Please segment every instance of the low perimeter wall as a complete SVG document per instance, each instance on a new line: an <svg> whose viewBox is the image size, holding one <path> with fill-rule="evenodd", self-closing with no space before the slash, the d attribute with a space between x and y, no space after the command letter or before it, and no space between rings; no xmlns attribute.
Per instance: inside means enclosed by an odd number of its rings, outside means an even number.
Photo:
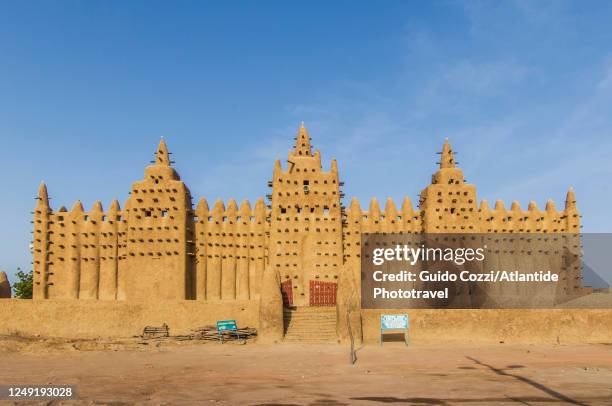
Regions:
<svg viewBox="0 0 612 406"><path fill-rule="evenodd" d="M152 303L101 301L80 301L0 299L0 334L20 334L29 336L36 335L52 337L87 338L122 338L141 334L145 325L160 326L165 323L169 326L171 335L188 333L191 329L205 325L214 324L221 319L235 319L239 327L258 327L259 309L259 301L237 301L214 303L191 301L173 301Z"/></svg>
<svg viewBox="0 0 612 406"><path fill-rule="evenodd" d="M432 343L446 341L492 343L570 343L612 343L612 309L436 309L410 309L396 310L362 310L362 325L364 341L368 343L378 342L380 335L380 314L409 314L410 338L412 343Z"/></svg>
<svg viewBox="0 0 612 406"><path fill-rule="evenodd" d="M221 319L236 319L239 326L259 327L259 301L238 301L211 303L192 301L176 301L147 303L136 302L33 300L1 299L0 304L0 335L16 333L29 336L37 335L51 337L84 338L122 338L141 334L143 326L168 324L172 335L188 333L192 328L213 323ZM413 344L455 341L467 343L497 343L501 341L508 343L612 343L612 309L539 309L535 310L465 309L442 310L422 309L407 309L403 310L362 310L362 326L364 342L377 344L380 332L380 315L408 313L410 318L410 337Z"/></svg>

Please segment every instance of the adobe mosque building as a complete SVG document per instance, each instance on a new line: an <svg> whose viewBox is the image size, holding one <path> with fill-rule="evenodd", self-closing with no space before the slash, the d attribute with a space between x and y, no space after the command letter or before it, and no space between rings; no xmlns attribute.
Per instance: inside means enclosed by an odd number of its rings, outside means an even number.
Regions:
<svg viewBox="0 0 612 406"><path fill-rule="evenodd" d="M217 201L212 206L202 197L193 208L192 194L172 166L165 140L160 141L153 164L145 168L144 179L133 183L129 196L122 209L118 201L113 201L106 212L99 201L87 212L78 200L69 212L64 206L55 211L51 209L45 184L40 185L34 216L33 249L34 299L57 299L154 302L172 300L190 300L210 303L240 301L259 304L259 328L277 337L287 334L289 319L299 320L300 312L315 308L322 311L321 326L331 319L336 329L336 307L338 330L345 327L343 312L353 309L353 316L359 313L361 233L553 233L580 233L580 220L573 191L567 193L564 210L558 211L551 200L542 211L532 201L525 211L514 201L508 210L500 200L491 209L485 200L478 206L475 186L465 182L448 141L444 142L438 169L432 177L432 182L423 189L416 209L407 196L399 206L387 198L383 210L374 197L365 212L354 197L345 211L342 205L343 196L337 161L331 160L330 171L323 171L321 153L312 149L309 135L303 124L299 129L295 146L289 153L285 169L276 160L266 204L262 197L255 202ZM563 274L561 285L568 297L581 290L581 267L571 267ZM283 306L297 308L296 312L283 320Z"/></svg>

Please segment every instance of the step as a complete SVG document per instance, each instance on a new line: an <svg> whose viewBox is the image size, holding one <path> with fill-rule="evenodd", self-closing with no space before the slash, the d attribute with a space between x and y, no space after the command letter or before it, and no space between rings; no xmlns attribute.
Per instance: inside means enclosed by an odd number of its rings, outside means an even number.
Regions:
<svg viewBox="0 0 612 406"><path fill-rule="evenodd" d="M290 329L286 331L286 335L316 335L327 334L334 335L336 334L336 330L335 328L331 329L325 329L324 330L320 329L312 330L314 329Z"/></svg>
<svg viewBox="0 0 612 406"><path fill-rule="evenodd" d="M302 326L297 325L293 326L290 326L285 330L289 332L294 331L302 331L306 332L311 331L317 332L326 331L336 331L336 325L329 325L321 327L317 326Z"/></svg>
<svg viewBox="0 0 612 406"><path fill-rule="evenodd" d="M302 322L330 322L334 323L338 320L335 318L295 318L291 317L293 318L284 318L283 320L287 322L295 322L293 321Z"/></svg>
<svg viewBox="0 0 612 406"><path fill-rule="evenodd" d="M318 339L329 339L336 338L336 333L334 330L334 333L320 334L287 334L286 333L285 338L289 338Z"/></svg>
<svg viewBox="0 0 612 406"><path fill-rule="evenodd" d="M301 324L313 326L311 325L335 325L337 324L336 320L297 320L294 319L290 320L285 320L285 325L297 325Z"/></svg>
<svg viewBox="0 0 612 406"><path fill-rule="evenodd" d="M285 312L298 313L334 313L336 312L336 308L335 306L323 307L316 307L313 306L309 307L299 307L292 309L284 309Z"/></svg>
<svg viewBox="0 0 612 406"><path fill-rule="evenodd" d="M313 336L302 336L286 335L283 339L283 341L290 341L311 342L315 341L326 342L337 341L337 336L335 335Z"/></svg>
<svg viewBox="0 0 612 406"><path fill-rule="evenodd" d="M313 344L334 343L339 341L335 338L325 339L308 339L296 338L298 339L290 338L286 338L282 341L288 343Z"/></svg>
<svg viewBox="0 0 612 406"><path fill-rule="evenodd" d="M337 325L336 307L330 307L300 307L293 309L284 309L283 317L284 323L284 337L283 341L287 342L304 343L326 343L337 342L337 335L336 331Z"/></svg>
<svg viewBox="0 0 612 406"><path fill-rule="evenodd" d="M315 329L302 328L298 329L290 329L286 330L286 334L301 334L305 335L312 334L310 335L317 334L325 334L323 333L335 334L336 332L336 328L332 328L321 330L323 329Z"/></svg>
<svg viewBox="0 0 612 406"><path fill-rule="evenodd" d="M286 312L285 311L284 316L289 316L310 317L336 317L336 312L316 312L318 313L312 312Z"/></svg>
<svg viewBox="0 0 612 406"><path fill-rule="evenodd" d="M309 321L316 322L331 322L335 323L337 319L335 317L333 318L306 318L293 317L289 318L284 318L283 320L287 322L295 322L293 321L301 322L311 322Z"/></svg>
<svg viewBox="0 0 612 406"><path fill-rule="evenodd" d="M294 324L292 323L285 326L287 330L298 330L296 329L309 330L316 329L323 330L327 329L331 330L335 330L337 325L336 323L318 324Z"/></svg>
<svg viewBox="0 0 612 406"><path fill-rule="evenodd" d="M284 339L303 340L334 340L337 338L336 334L331 334L311 335L310 335L288 334L284 336Z"/></svg>
<svg viewBox="0 0 612 406"><path fill-rule="evenodd" d="M296 334L303 335L310 335L329 334L334 335L336 334L336 330L335 328L333 329L320 330L304 329L290 329L285 332L285 335L292 335Z"/></svg>
<svg viewBox="0 0 612 406"><path fill-rule="evenodd" d="M326 318L330 318L334 319L336 318L336 314L301 314L297 314L293 313L295 314L286 314L282 316L285 318L304 318L311 319Z"/></svg>

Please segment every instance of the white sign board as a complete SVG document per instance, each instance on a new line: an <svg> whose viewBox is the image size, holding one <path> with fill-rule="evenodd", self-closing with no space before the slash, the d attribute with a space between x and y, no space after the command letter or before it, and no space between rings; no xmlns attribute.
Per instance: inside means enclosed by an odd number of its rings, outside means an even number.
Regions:
<svg viewBox="0 0 612 406"><path fill-rule="evenodd" d="M405 330L409 328L408 314L396 314L394 315L381 315L381 330L396 329L401 329Z"/></svg>

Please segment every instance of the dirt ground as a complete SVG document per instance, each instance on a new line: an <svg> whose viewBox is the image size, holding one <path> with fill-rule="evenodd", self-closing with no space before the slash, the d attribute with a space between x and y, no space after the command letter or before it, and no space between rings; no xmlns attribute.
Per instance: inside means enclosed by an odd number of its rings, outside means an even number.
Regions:
<svg viewBox="0 0 612 406"><path fill-rule="evenodd" d="M383 404L418 405L612 405L612 344L536 346L501 344L482 346L473 344L413 345L406 347L401 342L388 342L384 346L370 345L358 348L356 364L351 365L348 346L338 345L274 345L201 342L150 341L146 344L136 339L120 342L51 340L0 336L0 384L76 385L78 401L46 402L21 402L17 404L45 404L124 405L132 404L171 405L370 405Z"/></svg>

